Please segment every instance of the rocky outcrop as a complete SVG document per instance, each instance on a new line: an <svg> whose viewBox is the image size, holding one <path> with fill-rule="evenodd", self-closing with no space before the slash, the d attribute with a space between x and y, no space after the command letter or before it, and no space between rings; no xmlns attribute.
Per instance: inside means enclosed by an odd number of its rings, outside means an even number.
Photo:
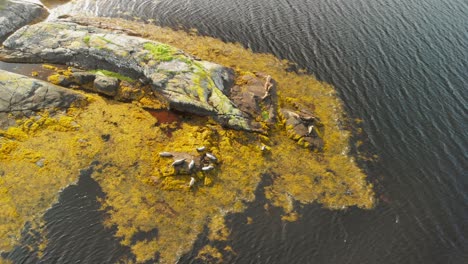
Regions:
<svg viewBox="0 0 468 264"><path fill-rule="evenodd" d="M231 69L210 62L198 60L173 47L161 43L89 26L84 26L68 22L43 22L38 24L27 26L17 31L4 42L4 47L0 55L3 60L19 62L32 62L65 63L87 69L103 69L116 72L123 75L152 84L153 90L166 98L171 108L183 112L212 117L223 125L236 129L255 130L251 125L251 121L247 115L238 108L226 95L234 80L234 75Z"/></svg>
<svg viewBox="0 0 468 264"><path fill-rule="evenodd" d="M73 71L72 76L73 77L75 82L81 85L90 84L88 83L94 82L95 78L96 78L96 74L90 72L82 71Z"/></svg>
<svg viewBox="0 0 468 264"><path fill-rule="evenodd" d="M94 81L94 88L97 92L110 96L114 96L117 94L119 87L119 81L117 78L105 76L106 75L97 74Z"/></svg>
<svg viewBox="0 0 468 264"><path fill-rule="evenodd" d="M11 33L23 26L37 21L47 17L48 13L46 9L41 5L33 3L27 1L9 0L2 0L0 3L0 43Z"/></svg>
<svg viewBox="0 0 468 264"><path fill-rule="evenodd" d="M268 75L261 73L246 73L238 78L236 85L231 88L229 96L238 108L249 115L252 119L257 121L257 123L263 123L272 124L276 122L277 101L276 84L274 80Z"/></svg>
<svg viewBox="0 0 468 264"><path fill-rule="evenodd" d="M318 119L310 111L305 108L302 108L296 111L288 109L281 109L280 113L285 126L289 137L296 141L303 146L311 149L322 150L324 143L322 138L323 132L323 126Z"/></svg>
<svg viewBox="0 0 468 264"><path fill-rule="evenodd" d="M76 102L80 102L85 100L84 96L71 90L60 87L49 83L6 71L0 70L0 113L19 113L28 114L29 112L47 109L64 109L69 107Z"/></svg>

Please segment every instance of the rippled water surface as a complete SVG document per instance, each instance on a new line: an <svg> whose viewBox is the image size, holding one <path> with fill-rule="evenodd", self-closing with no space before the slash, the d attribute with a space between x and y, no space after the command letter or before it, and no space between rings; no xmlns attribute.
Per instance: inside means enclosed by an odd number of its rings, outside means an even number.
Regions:
<svg viewBox="0 0 468 264"><path fill-rule="evenodd" d="M94 1L77 1L73 4L64 6L57 12L86 12L102 16L138 17L143 20L170 27L196 28L200 33L220 38L226 41L239 42L255 51L272 53L295 62L322 80L332 83L338 91L350 116L364 119L363 128L366 138L365 146L380 157L378 162L366 166L372 178L377 179L382 201L375 210L368 211L350 209L346 211L332 211L321 209L319 205L305 207L301 211L303 218L297 222L285 224L271 218L260 203L253 203L245 214L257 220L251 225L242 224L241 216L235 215L228 217L232 227L232 244L238 255L229 261L235 263L468 263L468 113L468 3L462 0L241 0L233 1L181 0L137 1L98 0ZM98 254L99 259L89 259L90 263L105 259ZM65 257L62 261L74 261ZM73 251L72 247L62 249Z"/></svg>

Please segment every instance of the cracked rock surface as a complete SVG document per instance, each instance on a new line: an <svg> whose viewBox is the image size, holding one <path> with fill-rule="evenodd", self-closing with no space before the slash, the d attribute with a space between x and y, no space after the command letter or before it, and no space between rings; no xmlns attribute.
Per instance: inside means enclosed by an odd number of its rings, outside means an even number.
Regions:
<svg viewBox="0 0 468 264"><path fill-rule="evenodd" d="M253 130L251 124L252 120L231 101L226 94L233 82L234 75L230 69L214 63L198 60L180 50L165 44L137 37L129 36L122 33L64 21L44 22L22 28L9 37L4 43L4 49L0 52L0 56L4 61L18 62L55 63L71 65L87 69L103 69L116 72L123 75L152 84L153 91L162 95L167 99L172 109L187 113L205 116L210 116L223 125L231 128L245 130Z"/></svg>
<svg viewBox="0 0 468 264"><path fill-rule="evenodd" d="M0 69L0 113L13 113L17 112L24 113L48 109L64 109L69 107L78 100L85 100L84 96L75 92L49 83L6 71Z"/></svg>
<svg viewBox="0 0 468 264"><path fill-rule="evenodd" d="M11 33L23 26L30 23L42 18L45 18L48 14L47 10L43 6L38 4L25 1L11 0L0 1L0 43Z"/></svg>

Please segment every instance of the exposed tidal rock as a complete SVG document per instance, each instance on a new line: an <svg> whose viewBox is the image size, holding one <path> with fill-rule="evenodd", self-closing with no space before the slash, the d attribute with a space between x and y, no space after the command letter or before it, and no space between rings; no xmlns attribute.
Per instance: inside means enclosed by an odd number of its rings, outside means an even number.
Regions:
<svg viewBox="0 0 468 264"><path fill-rule="evenodd" d="M74 70L72 74L72 78L73 77L75 82L81 85L89 84L90 83L94 82L95 78L96 78L96 74L90 72L82 71L78 71Z"/></svg>
<svg viewBox="0 0 468 264"><path fill-rule="evenodd" d="M41 5L33 3L27 1L11 0L2 0L0 3L0 43L11 33L25 25L39 20L45 18L48 14L47 10Z"/></svg>
<svg viewBox="0 0 468 264"><path fill-rule="evenodd" d="M155 92L160 94L166 98L171 108L183 112L212 117L223 125L231 128L247 130L254 130L251 125L248 116L239 109L235 105L226 95L234 81L234 75L231 69L210 62L198 60L173 47L160 43L90 26L84 26L68 22L43 22L38 24L27 26L17 31L5 41L0 56L4 61L29 62L65 63L87 69L106 69L136 79L151 83Z"/></svg>
<svg viewBox="0 0 468 264"><path fill-rule="evenodd" d="M297 141L301 145L308 148L313 149L321 150L323 148L324 144L322 137L323 131L323 126L318 119L313 115L306 109L302 109L295 111L288 109L281 109L280 113L286 128L289 137Z"/></svg>
<svg viewBox="0 0 468 264"><path fill-rule="evenodd" d="M117 94L119 87L119 81L117 78L105 76L100 74L97 74L94 81L94 88L97 92L105 94L105 95L114 96Z"/></svg>
<svg viewBox="0 0 468 264"><path fill-rule="evenodd" d="M0 69L0 113L21 114L19 113L27 114L33 111L36 111L48 109L65 109L71 106L73 103L84 102L85 98L83 95L75 92L49 83L6 71Z"/></svg>
<svg viewBox="0 0 468 264"><path fill-rule="evenodd" d="M55 74L48 77L48 81L54 84L65 87L69 87L71 83L69 79L69 78L63 75Z"/></svg>
<svg viewBox="0 0 468 264"><path fill-rule="evenodd" d="M195 172L195 168L199 169L203 164L203 160L201 156L197 155L192 155L188 153L180 152L174 152L170 154L172 154L173 166L174 171L170 171L168 175L177 175L190 174L194 172Z"/></svg>
<svg viewBox="0 0 468 264"><path fill-rule="evenodd" d="M5 112L9 113L23 111L36 111L51 108L58 108L62 109L70 107L74 102L86 99L83 95L67 89L42 81L6 71L0 69L0 112Z"/></svg>
<svg viewBox="0 0 468 264"><path fill-rule="evenodd" d="M277 97L276 90L276 83L270 76L262 73L250 73L240 76L235 86L233 86L230 92L230 97L240 110L248 114L253 119L259 122L273 123L276 122Z"/></svg>

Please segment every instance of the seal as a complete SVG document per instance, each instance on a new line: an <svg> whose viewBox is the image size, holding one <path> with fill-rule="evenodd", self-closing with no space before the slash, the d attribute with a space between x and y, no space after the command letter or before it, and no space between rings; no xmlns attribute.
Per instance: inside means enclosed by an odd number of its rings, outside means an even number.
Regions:
<svg viewBox="0 0 468 264"><path fill-rule="evenodd" d="M214 161L218 160L217 159L215 155L214 157L214 155L210 153L206 153L205 155L207 155L205 156Z"/></svg>
<svg viewBox="0 0 468 264"><path fill-rule="evenodd" d="M207 148L204 146L199 147L195 148L197 149L197 151L201 152L205 150Z"/></svg>
<svg viewBox="0 0 468 264"><path fill-rule="evenodd" d="M176 166L180 165L184 163L186 159L185 158L183 159L179 159L174 161L171 165L175 167Z"/></svg>
<svg viewBox="0 0 468 264"><path fill-rule="evenodd" d="M189 183L189 187L192 187L195 183L196 182L194 177L191 177L191 179Z"/></svg>
<svg viewBox="0 0 468 264"><path fill-rule="evenodd" d="M189 170L192 170L195 166L195 161L192 159L189 164L188 167Z"/></svg>
<svg viewBox="0 0 468 264"><path fill-rule="evenodd" d="M202 167L202 171L209 171L214 169L214 166L210 165L208 166L206 166Z"/></svg>

